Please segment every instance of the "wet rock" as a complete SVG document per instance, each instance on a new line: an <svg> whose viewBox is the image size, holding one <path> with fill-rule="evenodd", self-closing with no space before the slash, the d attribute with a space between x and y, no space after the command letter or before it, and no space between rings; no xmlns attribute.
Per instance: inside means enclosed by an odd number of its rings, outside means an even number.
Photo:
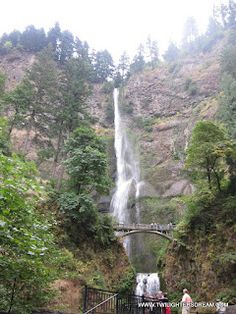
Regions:
<svg viewBox="0 0 236 314"><path fill-rule="evenodd" d="M99 199L98 204L98 210L101 212L109 212L110 207L110 203L111 199L109 196L103 196Z"/></svg>
<svg viewBox="0 0 236 314"><path fill-rule="evenodd" d="M142 182L139 183L139 196L140 198L145 197L155 197L160 196L160 191L159 191L153 187L150 183L142 181Z"/></svg>
<svg viewBox="0 0 236 314"><path fill-rule="evenodd" d="M190 194L193 192L194 188L192 184L187 180L185 179L183 179L173 183L168 190L164 193L163 197L171 197L181 195L185 195Z"/></svg>

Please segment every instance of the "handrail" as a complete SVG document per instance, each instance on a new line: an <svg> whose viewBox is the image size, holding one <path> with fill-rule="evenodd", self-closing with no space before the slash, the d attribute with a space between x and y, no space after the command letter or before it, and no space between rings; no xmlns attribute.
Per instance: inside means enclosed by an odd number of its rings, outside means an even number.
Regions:
<svg viewBox="0 0 236 314"><path fill-rule="evenodd" d="M117 293L113 295L100 303L95 306L91 309L83 313L84 314L90 313L92 311L102 305L109 301L111 299L116 297L119 293Z"/></svg>
<svg viewBox="0 0 236 314"><path fill-rule="evenodd" d="M136 223L130 224L118 223L113 226L115 230L150 230L167 231L171 231L175 229L175 225L171 224L173 223L165 224L158 224L154 223L150 224L134 224Z"/></svg>

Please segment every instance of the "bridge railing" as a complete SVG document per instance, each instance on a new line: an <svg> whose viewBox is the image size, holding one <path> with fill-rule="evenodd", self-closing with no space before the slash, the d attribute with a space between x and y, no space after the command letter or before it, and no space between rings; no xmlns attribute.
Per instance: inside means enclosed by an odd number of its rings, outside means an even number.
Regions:
<svg viewBox="0 0 236 314"><path fill-rule="evenodd" d="M115 225L114 224L114 229L117 230L149 230L166 231L170 231L174 229L175 227L176 226L170 223L168 224L159 224L155 223L149 224L126 224L120 223Z"/></svg>

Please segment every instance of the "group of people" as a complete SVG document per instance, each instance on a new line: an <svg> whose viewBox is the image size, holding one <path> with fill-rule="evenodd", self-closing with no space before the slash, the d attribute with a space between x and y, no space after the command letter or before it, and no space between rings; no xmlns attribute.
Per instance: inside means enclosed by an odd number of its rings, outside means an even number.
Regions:
<svg viewBox="0 0 236 314"><path fill-rule="evenodd" d="M162 291L158 291L157 294L151 297L147 295L144 294L145 300L151 302L153 302L154 305L152 309L151 307L151 312L147 310L148 312L146 313L152 313L152 314L156 313L161 314L171 314L171 309L168 303L169 303L167 293L163 293Z"/></svg>
<svg viewBox="0 0 236 314"><path fill-rule="evenodd" d="M158 230L164 230L164 231L168 230L172 230L175 225L174 225L171 223L169 223L164 225L155 223L151 223L151 229Z"/></svg>
<svg viewBox="0 0 236 314"><path fill-rule="evenodd" d="M160 303L160 306L152 309L150 313L169 314L171 314L171 307L170 307L168 298L166 293L161 292L160 290L155 297L151 298L151 299L156 301L154 302ZM193 306L191 306L193 302L188 290L187 289L183 289L183 296L181 301L182 305L182 314L190 314L191 308ZM226 312L226 308L225 304L218 299L217 301L216 299L216 314L225 314Z"/></svg>

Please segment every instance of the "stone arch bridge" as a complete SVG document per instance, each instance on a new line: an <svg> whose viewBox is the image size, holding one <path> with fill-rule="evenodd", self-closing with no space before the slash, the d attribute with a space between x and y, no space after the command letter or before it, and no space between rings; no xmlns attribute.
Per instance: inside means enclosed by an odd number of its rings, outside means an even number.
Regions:
<svg viewBox="0 0 236 314"><path fill-rule="evenodd" d="M114 225L114 230L118 232L118 237L123 237L128 236L133 234L144 233L154 234L160 236L161 236L169 240L169 241L173 241L173 231L175 227L176 226L171 223L167 224L159 224L155 223L149 224L139 224L133 223L135 224L128 224L120 223Z"/></svg>

